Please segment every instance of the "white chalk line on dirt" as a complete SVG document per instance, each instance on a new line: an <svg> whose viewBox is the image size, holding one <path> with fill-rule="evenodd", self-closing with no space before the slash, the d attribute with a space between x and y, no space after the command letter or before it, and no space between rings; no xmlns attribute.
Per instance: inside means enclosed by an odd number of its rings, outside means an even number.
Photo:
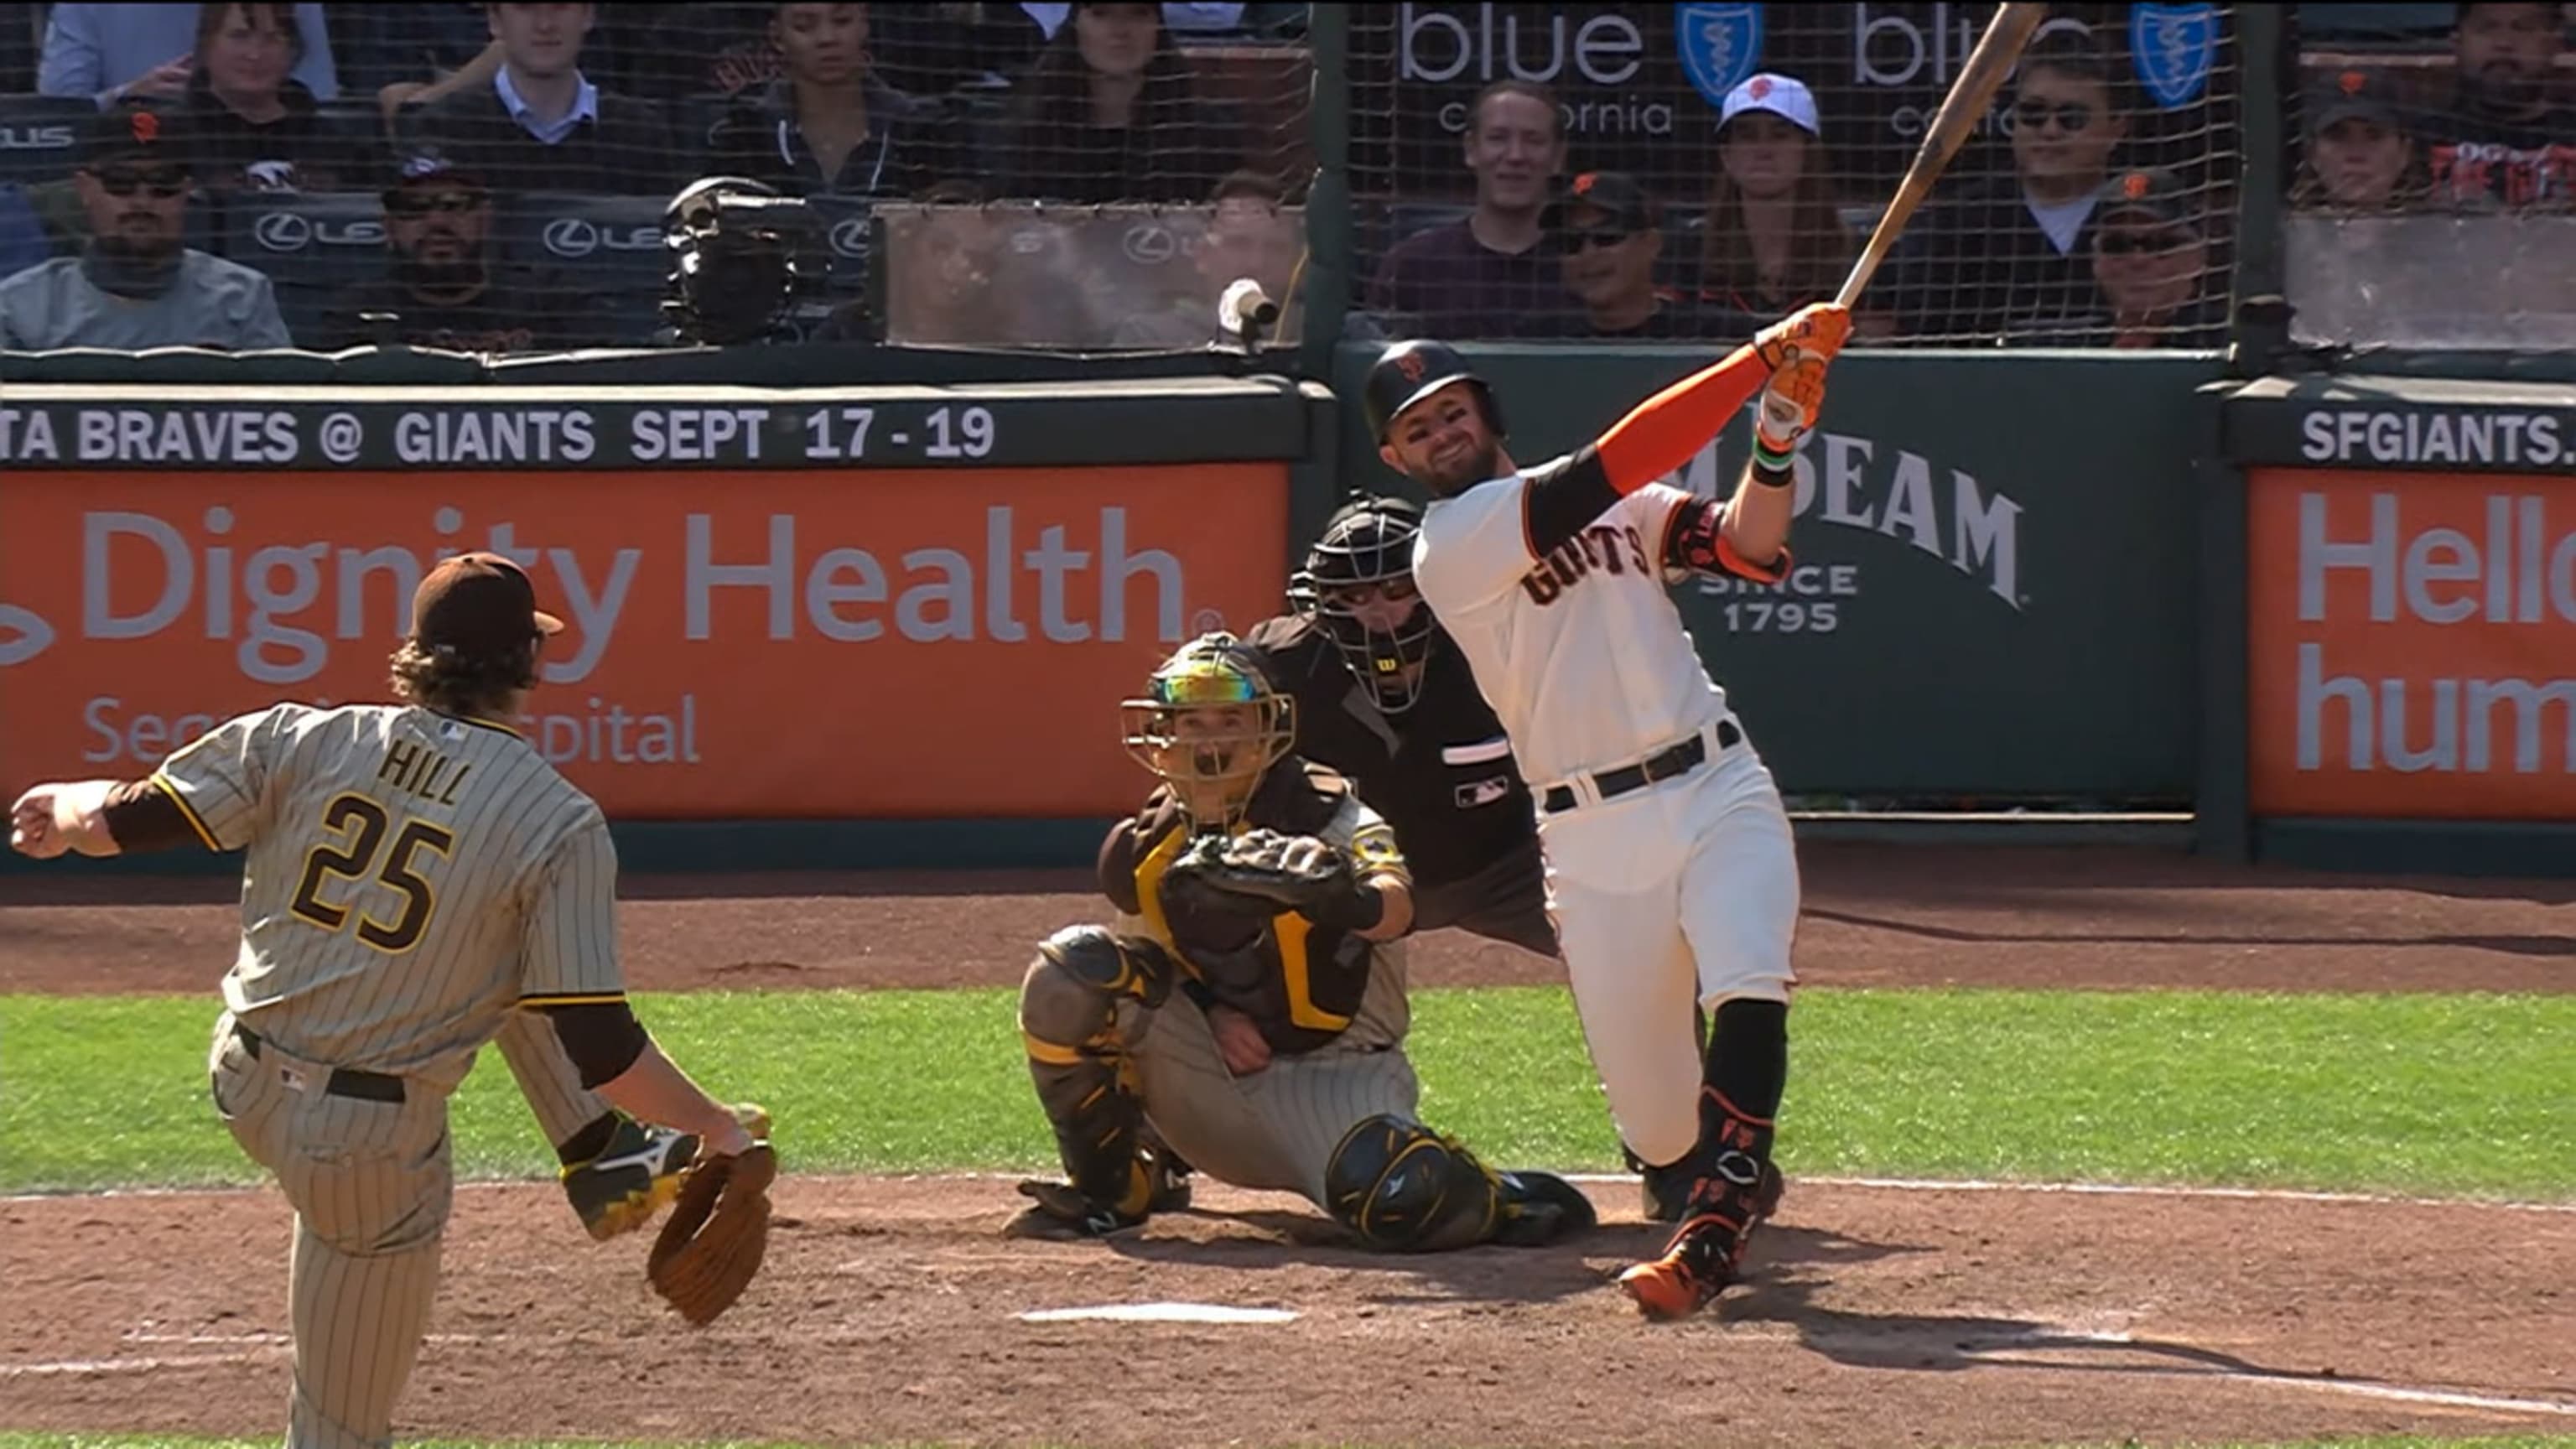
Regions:
<svg viewBox="0 0 2576 1449"><path fill-rule="evenodd" d="M2236 1383L2337 1393L2392 1402L2505 1413L2576 1418L2576 1404L2559 1400L2476 1393L2362 1380L2329 1379L2220 1368L2201 1367L2161 1370L2175 1377L2218 1377ZM128 1342L200 1345L250 1345L258 1351L186 1356L153 1356L113 1359L73 1359L14 1365L0 1364L0 1380L15 1378L149 1373L169 1370L233 1366L282 1357L292 1351L287 1335L261 1332L238 1334L167 1334L131 1330L122 1337ZM1987 1362L2035 1364L2054 1360L2022 1357L2010 1351L2065 1347L2070 1339L2114 1349L2137 1343L2127 1331L2038 1326L2020 1332L1977 1339L1961 1346ZM427 1344L491 1344L525 1335L427 1334ZM1058 1314L1026 1313L1017 1316L1037 1322L1052 1316L1120 1316L1094 1308Z"/></svg>
<svg viewBox="0 0 2576 1449"><path fill-rule="evenodd" d="M2544 1202L2463 1197L2445 1198L2310 1190L2090 1183L2025 1182L1799 1175L1791 1183L1904 1192L1974 1192L2292 1202L2434 1208L2461 1208L2548 1214L2576 1214L2576 1202ZM274 1190L265 1186L202 1188L117 1188L105 1190L0 1194L0 1205L109 1199L214 1198L266 1195ZM1017 1182L1026 1172L960 1172L948 1173L819 1174L824 1180L915 1182ZM541 1178L461 1181L457 1191L517 1190L542 1185ZM1575 1183L1633 1187L1638 1179L1629 1174L1572 1172L1560 1174Z"/></svg>

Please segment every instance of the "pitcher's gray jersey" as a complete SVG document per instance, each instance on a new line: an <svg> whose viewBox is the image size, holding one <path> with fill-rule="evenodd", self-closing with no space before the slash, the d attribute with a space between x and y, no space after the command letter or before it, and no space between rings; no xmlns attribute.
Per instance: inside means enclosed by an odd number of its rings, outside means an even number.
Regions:
<svg viewBox="0 0 2576 1449"><path fill-rule="evenodd" d="M234 718L171 756L154 776L213 850L246 849L240 955L222 984L227 1006L245 1024L301 1057L454 1087L515 1006L622 996L613 911L614 848L599 808L508 726L392 704L322 710L290 703Z"/></svg>

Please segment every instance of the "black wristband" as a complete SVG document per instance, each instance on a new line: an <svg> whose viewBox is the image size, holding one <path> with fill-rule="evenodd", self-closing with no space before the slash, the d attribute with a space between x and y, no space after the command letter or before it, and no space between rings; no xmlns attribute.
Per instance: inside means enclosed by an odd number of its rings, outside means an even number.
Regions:
<svg viewBox="0 0 2576 1449"><path fill-rule="evenodd" d="M1750 475L1756 485L1776 489L1786 489L1795 487L1794 460L1787 460L1776 468L1766 465L1758 451Z"/></svg>

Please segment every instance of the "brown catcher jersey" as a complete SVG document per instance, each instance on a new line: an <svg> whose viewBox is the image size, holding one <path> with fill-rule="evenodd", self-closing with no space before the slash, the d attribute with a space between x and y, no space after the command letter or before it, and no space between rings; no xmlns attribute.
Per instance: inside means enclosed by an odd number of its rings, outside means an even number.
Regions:
<svg viewBox="0 0 2576 1449"><path fill-rule="evenodd" d="M1167 911L1160 890L1163 874L1190 844L1190 823L1167 789L1157 789L1135 817L1114 826L1100 853L1101 888L1121 912L1120 931L1142 931L1168 947L1190 977L1203 984L1213 999L1254 1019L1275 1051L1308 1052L1338 1039L1351 1046L1391 1046L1401 1041L1409 1022L1400 949L1312 923L1291 911L1258 921L1235 915L1201 916ZM1253 795L1238 830L1258 827L1320 838L1353 856L1360 878L1410 881L1392 829L1357 799L1340 775L1291 757L1272 768Z"/></svg>

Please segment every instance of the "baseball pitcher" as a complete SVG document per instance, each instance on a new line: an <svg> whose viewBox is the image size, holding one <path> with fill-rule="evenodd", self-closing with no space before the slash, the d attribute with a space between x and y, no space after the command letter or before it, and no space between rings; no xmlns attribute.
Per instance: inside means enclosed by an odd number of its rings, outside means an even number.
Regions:
<svg viewBox="0 0 2576 1449"><path fill-rule="evenodd" d="M1053 1126L1069 1182L1022 1183L1035 1202L1013 1229L1043 1236L1101 1236L1134 1228L1182 1200L1161 1143L1222 1182L1302 1194L1372 1247L1392 1251L1442 1250L1490 1242L1534 1247L1592 1227L1596 1215L1581 1191L1549 1173L1497 1171L1417 1117L1418 1082L1402 1047L1409 1023L1403 940L1413 916L1409 874L1390 831L1336 776L1293 755L1294 707L1235 636L1216 632L1188 643L1153 673L1142 696L1121 706L1127 751L1162 782L1135 816L1112 827L1099 856L1100 886L1117 911L1114 926L1071 926L1046 940L1024 978L1019 1020L1037 1095Z"/></svg>
<svg viewBox="0 0 2576 1449"><path fill-rule="evenodd" d="M432 568L414 595L411 633L391 659L398 704L316 709L286 702L230 720L173 754L146 780L38 784L12 805L12 847L34 858L111 855L189 845L245 853L240 953L224 980L210 1056L212 1102L242 1151L274 1175L297 1216L289 1276L294 1357L289 1449L359 1449L386 1444L430 1314L452 1191L446 1100L481 1048L514 1023L548 1029L584 1088L633 1118L682 1134L710 1161L759 1146L743 1119L709 1098L660 1051L628 1008L615 947L615 853L600 809L502 721L518 717L556 619L537 610L528 575L500 554L466 554Z"/></svg>
<svg viewBox="0 0 2576 1449"><path fill-rule="evenodd" d="M1727 357L1640 404L1590 446L1526 471L1508 457L1497 399L1454 350L1438 342L1406 341L1387 348L1367 378L1365 406L1384 461L1432 495L1415 548L1414 578L1500 717L1535 798L1553 916L1588 1045L1622 1139L1653 1173L1686 1183L1684 1216L1660 1258L1628 1268L1620 1283L1649 1318L1683 1318L1710 1303L1734 1275L1753 1230L1777 1205L1780 1181L1769 1157L1787 1066L1787 1019L1800 888L1790 825L1774 781L1704 667L1667 590L1682 571L1719 572L1775 583L1787 569L1796 444L1821 407L1824 369L1849 332L1847 310L1825 304L1802 309ZM1758 391L1764 394L1751 464L1730 500L1702 500L1658 480L1683 464ZM1694 997L1711 1021L1704 1049L1691 1030Z"/></svg>

